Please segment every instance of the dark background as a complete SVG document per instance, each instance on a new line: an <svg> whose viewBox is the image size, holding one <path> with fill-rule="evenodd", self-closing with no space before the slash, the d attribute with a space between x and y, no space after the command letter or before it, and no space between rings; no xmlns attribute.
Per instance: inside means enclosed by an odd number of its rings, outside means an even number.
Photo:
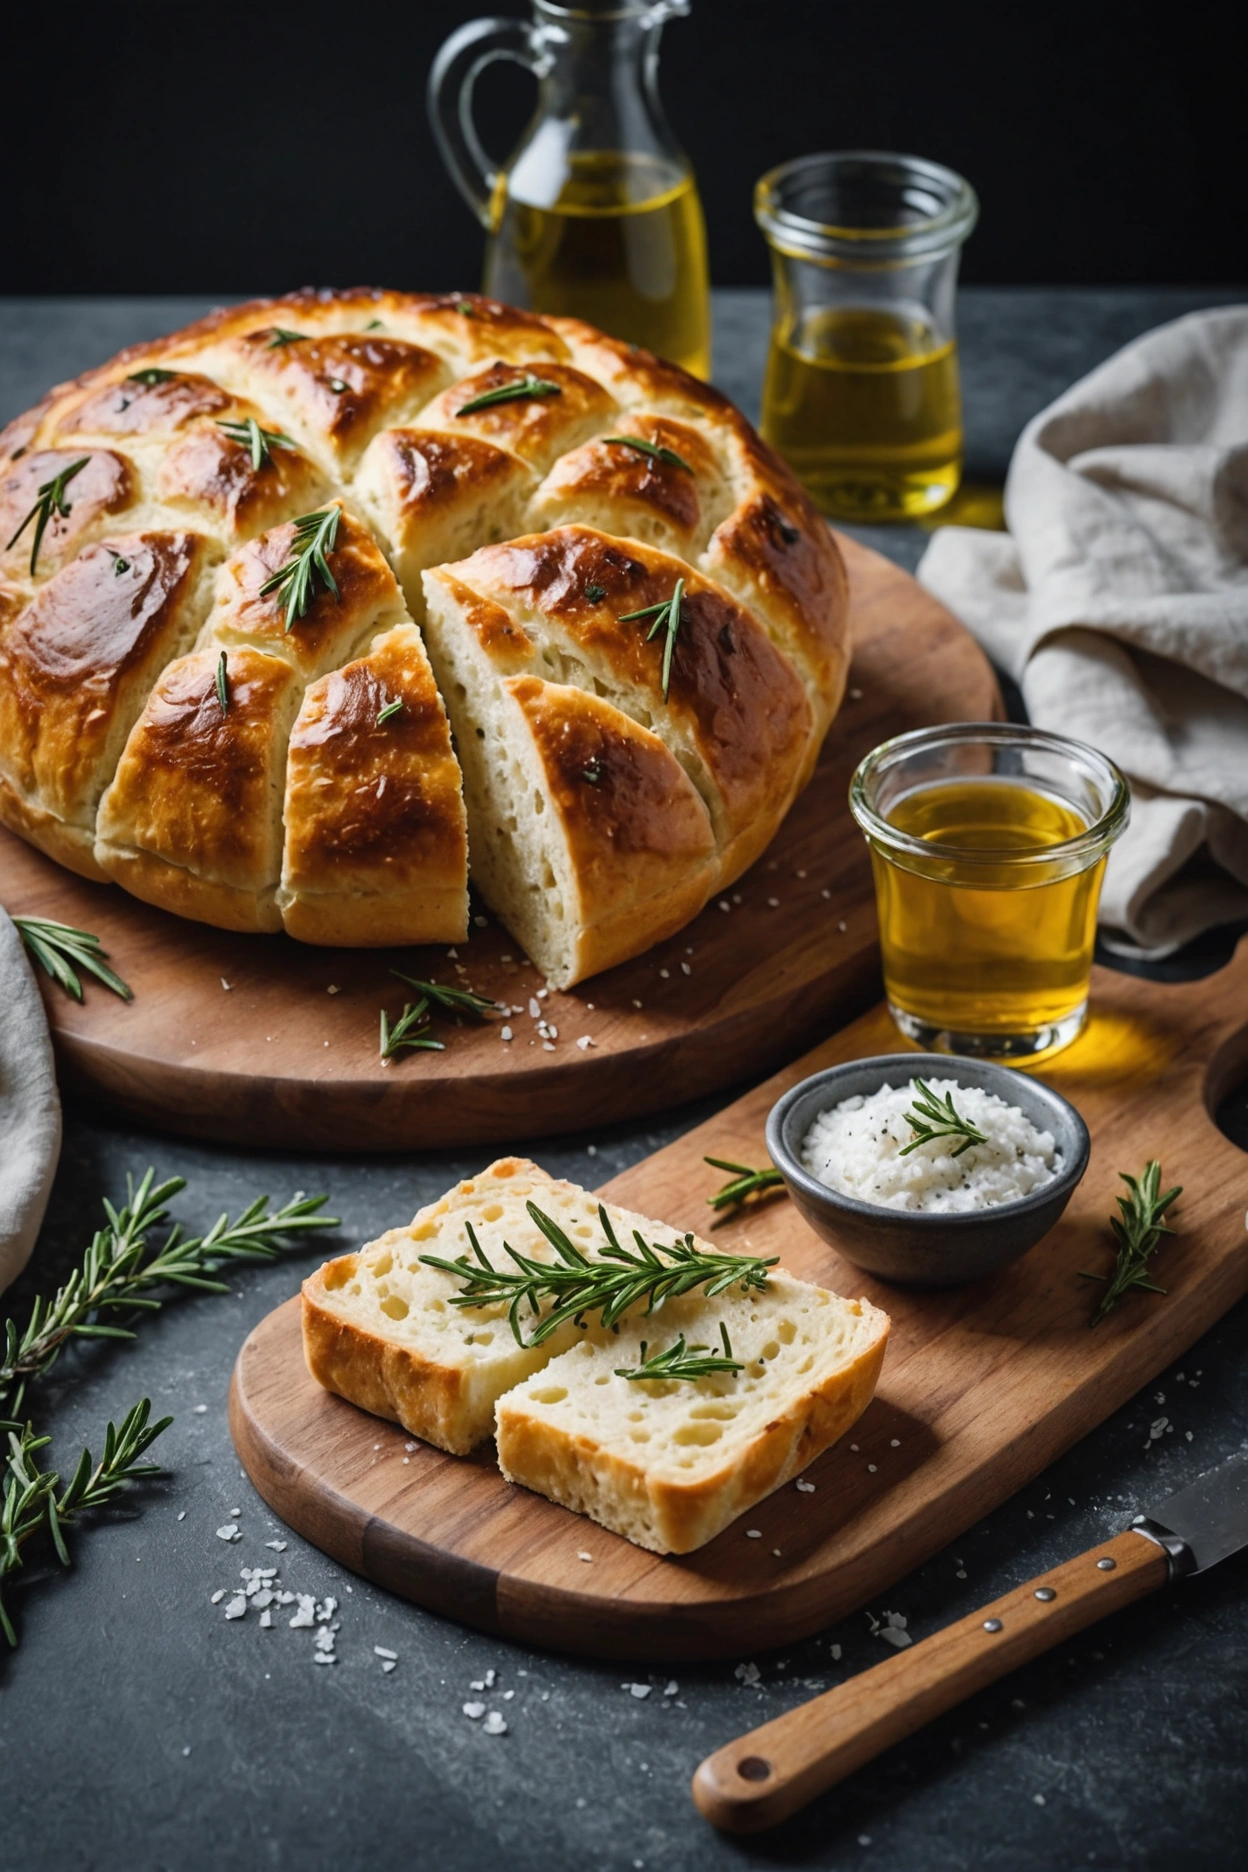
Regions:
<svg viewBox="0 0 1248 1872"><path fill-rule="evenodd" d="M399 288L470 286L479 280L482 235L442 169L424 116L423 83L434 52L451 29L482 12L527 12L520 0L413 0L401 7L372 0L234 0L55 6L46 1L10 12L2 44L5 106L0 123L0 291L23 293L250 292L313 283L381 282ZM1226 40L1233 10L1206 4L1161 10L1095 0L1081 7L826 0L695 0L693 15L664 33L663 89L670 116L697 169L708 214L713 278L720 284L763 283L766 254L749 212L752 182L772 163L822 147L901 148L949 163L980 191L983 217L965 257L964 279L990 283L1235 283L1248 277L1242 63ZM484 141L500 159L514 143L533 101L532 80L510 64L488 72L477 89Z"/></svg>

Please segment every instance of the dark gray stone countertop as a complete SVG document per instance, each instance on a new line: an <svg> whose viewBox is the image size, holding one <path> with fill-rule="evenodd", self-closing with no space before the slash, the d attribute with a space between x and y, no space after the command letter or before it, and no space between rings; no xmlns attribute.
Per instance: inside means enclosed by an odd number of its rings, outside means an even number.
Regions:
<svg viewBox="0 0 1248 1872"><path fill-rule="evenodd" d="M1074 1867L1228 1869L1248 1862L1248 1560L1242 1558L1091 1629L896 1747L783 1830L747 1843L718 1838L691 1807L688 1779L699 1758L736 1734L891 1654L862 1613L781 1654L757 1653L743 1624L738 1659L711 1667L620 1667L526 1651L431 1616L352 1577L277 1523L242 1475L225 1424L228 1376L242 1337L326 1252L326 1243L275 1266L239 1271L227 1297L188 1297L144 1323L137 1344L65 1355L39 1397L62 1463L139 1395L177 1418L157 1448L168 1473L74 1540L74 1570L34 1567L12 1599L22 1645L0 1665L0 1863L25 1868L392 1867L726 1871L733 1867L877 1868L883 1872L1071 1872ZM1248 1304L1241 1307L1045 1474L884 1595L920 1638L1096 1540L1248 1441ZM480 1151L371 1160L234 1152L141 1133L72 1109L54 1198L32 1269L12 1296L18 1308L72 1266L100 1217L99 1203L150 1162L189 1181L175 1214L196 1229L262 1191L326 1190L343 1225L334 1245L360 1244L480 1165ZM961 316L970 475L999 482L1020 425L1077 376L1149 326L1232 292L980 289L964 293ZM201 301L0 301L0 421L24 408L51 382L204 310ZM225 1618L212 1593L237 1586L240 1567L276 1563L288 1589L339 1598L338 1664L315 1669L310 1632ZM550 1171L594 1184L679 1134L711 1104L533 1147ZM717 295L717 379L753 413L765 343L765 296L734 290ZM490 1737L460 1709L489 1670L509 1733ZM867 529L861 537L912 567L926 538L920 529ZM236 1512L242 1539L227 1545L215 1533ZM644 1699L621 1687L630 1677L655 1685ZM760 1681L740 1682L734 1665L753 1662ZM398 1654L387 1675L373 1647Z"/></svg>

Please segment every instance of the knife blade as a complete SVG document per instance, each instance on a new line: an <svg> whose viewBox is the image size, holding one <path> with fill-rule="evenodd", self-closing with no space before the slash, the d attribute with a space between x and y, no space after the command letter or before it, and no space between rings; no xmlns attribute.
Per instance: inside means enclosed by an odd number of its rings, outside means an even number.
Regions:
<svg viewBox="0 0 1248 1872"><path fill-rule="evenodd" d="M1173 1577L1201 1573L1248 1546L1248 1453L1225 1462L1148 1513L1134 1517L1131 1527L1162 1545L1171 1556Z"/></svg>
<svg viewBox="0 0 1248 1872"><path fill-rule="evenodd" d="M693 1797L701 1812L720 1829L745 1834L774 1826L882 1751L978 1690L1113 1611L1177 1579L1203 1572L1248 1547L1248 1454L1238 1454L1134 1521L1124 1532L1011 1591L1002 1598L717 1751L702 1762L693 1777Z"/></svg>

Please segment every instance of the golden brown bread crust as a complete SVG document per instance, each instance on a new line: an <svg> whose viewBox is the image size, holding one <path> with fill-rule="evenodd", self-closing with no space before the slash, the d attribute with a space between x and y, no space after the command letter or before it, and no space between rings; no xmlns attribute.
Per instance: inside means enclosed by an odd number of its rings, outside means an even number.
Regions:
<svg viewBox="0 0 1248 1872"><path fill-rule="evenodd" d="M285 844L281 902L286 931L303 941L376 947L408 942L456 942L468 934L467 831L458 764L452 751L448 721L417 629L405 624L376 639L368 655L310 686L292 732L286 773Z"/></svg>
<svg viewBox="0 0 1248 1872"><path fill-rule="evenodd" d="M5 784L0 819L85 876L101 876L93 855L96 812L127 735L160 669L192 642L207 605L207 576L217 555L211 543L192 533L118 534L107 542L89 546L41 587L30 607L20 611L10 602L0 624L0 774Z"/></svg>
<svg viewBox="0 0 1248 1872"><path fill-rule="evenodd" d="M0 570L11 575L46 578L70 558L90 538L105 529L109 518L130 506L134 493L134 474L128 460L111 450L72 449L27 451L10 464L0 481ZM80 461L83 465L64 485L64 513L53 509L39 544L37 561L32 574L31 561L35 547L36 519L29 517L39 497L38 489Z"/></svg>
<svg viewBox="0 0 1248 1872"><path fill-rule="evenodd" d="M638 953L682 927L706 901L718 875L718 851L707 810L680 765L661 740L601 699L529 676L508 679L504 686L525 722L570 859L574 919L579 926L578 977L590 976Z"/></svg>
<svg viewBox="0 0 1248 1872"><path fill-rule="evenodd" d="M703 1546L749 1507L781 1487L841 1437L862 1414L874 1395L887 1344L887 1319L882 1330L849 1366L840 1370L810 1396L770 1423L744 1455L693 1482L648 1468L643 1460L626 1458L563 1432L558 1425L525 1412L522 1401L512 1408L507 1397L500 1400L497 1415L499 1465L506 1476L580 1511L593 1514L596 1497L617 1502L640 1496L649 1503L648 1517L660 1534L655 1550L686 1554Z"/></svg>
<svg viewBox="0 0 1248 1872"><path fill-rule="evenodd" d="M334 593L316 576L313 596L304 615L288 621L280 590L265 594L263 587L288 563L295 540L295 525L286 523L253 540L225 563L219 577L216 602L205 626L200 647L250 644L289 661L308 682L350 658L369 636L402 620L406 614L394 575L366 526L341 508L334 545L325 556L338 591Z"/></svg>
<svg viewBox="0 0 1248 1872"><path fill-rule="evenodd" d="M302 689L295 671L282 659L244 645L226 652L227 708L222 709L217 686L219 650L203 650L177 660L161 676L127 742L115 776L101 804L95 857L103 870L144 900L235 930L270 930L282 927L275 896L281 868L281 792L286 743Z"/></svg>
<svg viewBox="0 0 1248 1872"><path fill-rule="evenodd" d="M811 769L843 688L848 654L845 574L831 536L790 474L722 394L659 359L574 321L520 312L475 294L409 294L361 288L300 292L223 309L161 341L135 346L51 393L0 435L0 550L29 513L39 486L85 455L88 462L66 487L67 515L52 515L31 580L32 527L0 556L0 570L25 597L120 523L132 534L193 530L233 556L199 647L264 648L293 665L298 689L363 654L372 635L423 616L422 572L555 522L589 521L646 574L614 584L595 616L571 603L550 613L569 694L591 698L600 674L629 688L649 671L642 713L710 806L724 883L758 853ZM0 818L64 861L98 876L90 827L72 815L50 765L27 785L19 687L0 707ZM280 608L257 589L283 563L285 522L341 499L344 604L318 588L310 613L288 635ZM184 853L109 858L150 899L211 921L232 887L264 927L275 927L273 901L260 913L247 867L232 883L202 866L197 823L166 806L190 842ZM655 545L670 551L690 593L668 704L654 698L659 645L626 640L607 614L663 596L666 577L645 556ZM499 678L534 672L517 607L546 605L562 574L545 567L543 593L479 594L473 600ZM560 394L506 402L461 416L465 402L531 373L557 385ZM394 914L411 931L440 916L444 881L431 872L423 905L410 892ZM273 444L261 464L221 425L249 419L295 445ZM632 436L679 455L688 469L607 439ZM345 886L342 931L356 928L354 886ZM391 559L408 606L369 536L371 529ZM114 735L127 731L121 685L116 692ZM316 892L324 929L335 927L325 892ZM276 752L272 780L283 787L285 752ZM107 643L101 640L98 678L107 684ZM234 928L240 911L231 899L220 914ZM804 688L805 712L793 702L794 679Z"/></svg>

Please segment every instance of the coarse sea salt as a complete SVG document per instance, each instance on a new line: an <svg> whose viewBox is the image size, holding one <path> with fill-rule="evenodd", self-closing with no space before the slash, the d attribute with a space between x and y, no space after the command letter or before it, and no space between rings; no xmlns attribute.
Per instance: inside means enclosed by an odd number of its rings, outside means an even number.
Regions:
<svg viewBox="0 0 1248 1872"><path fill-rule="evenodd" d="M859 1201L894 1210L964 1213L1016 1200L1046 1185L1061 1171L1064 1162L1051 1133L1037 1129L1019 1108L978 1087L963 1087L951 1078L925 1082L938 1101L951 1095L958 1113L985 1134L987 1140L953 1156L962 1140L954 1136L927 1141L902 1156L916 1135L905 1115L920 1094L913 1080L895 1089L886 1083L872 1095L852 1097L818 1115L802 1143L803 1165L830 1188Z"/></svg>

